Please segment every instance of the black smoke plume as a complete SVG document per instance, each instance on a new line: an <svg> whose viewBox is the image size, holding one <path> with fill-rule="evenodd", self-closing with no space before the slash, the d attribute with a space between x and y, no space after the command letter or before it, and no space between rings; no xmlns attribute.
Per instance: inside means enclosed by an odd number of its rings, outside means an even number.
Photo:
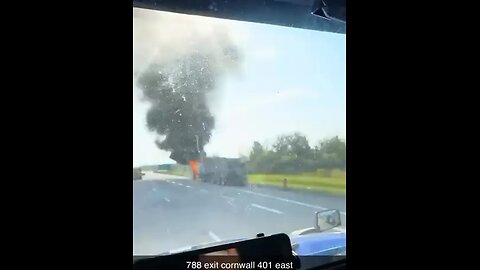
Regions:
<svg viewBox="0 0 480 270"><path fill-rule="evenodd" d="M227 38L222 40L222 35L226 35L226 31L213 31L211 35L217 35L214 39L219 41L213 47L203 46L183 50L177 55L168 54L168 61L158 57L153 60L137 79L137 85L142 91L144 97L151 105L146 117L147 126L149 130L156 132L159 136L155 143L161 149L171 152L170 158L181 164L188 164L188 160L198 160L204 154L204 147L210 140L215 123L214 118L208 106L208 94L217 89L218 82L231 67L236 65L239 60L238 49Z"/></svg>

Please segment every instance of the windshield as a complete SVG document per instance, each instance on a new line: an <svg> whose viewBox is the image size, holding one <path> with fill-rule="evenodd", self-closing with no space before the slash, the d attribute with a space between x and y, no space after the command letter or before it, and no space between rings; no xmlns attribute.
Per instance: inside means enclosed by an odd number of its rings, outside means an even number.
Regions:
<svg viewBox="0 0 480 270"><path fill-rule="evenodd" d="M290 233L296 230L313 227L316 221L315 212L327 209L339 209L342 225L333 230L346 231L345 184L345 133L345 50L346 36L341 34L148 10L134 8L134 80L133 165L134 169L133 196L134 255L150 255L218 241L253 237L258 233Z"/></svg>

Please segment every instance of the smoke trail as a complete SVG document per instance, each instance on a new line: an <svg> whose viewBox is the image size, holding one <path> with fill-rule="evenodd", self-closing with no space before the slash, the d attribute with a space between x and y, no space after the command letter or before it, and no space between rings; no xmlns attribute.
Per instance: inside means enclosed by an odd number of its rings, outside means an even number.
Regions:
<svg viewBox="0 0 480 270"><path fill-rule="evenodd" d="M238 49L232 41L227 30L217 23L206 22L204 18L183 16L170 14L136 10L135 17L135 71L140 74L137 79L137 86L142 90L143 96L151 105L146 117L147 127L162 137L156 141L156 145L161 149L171 152L170 158L182 164L187 164L189 160L198 159L204 147L210 140L211 132L215 125L214 117L210 112L208 105L207 94L216 90L217 82L226 74L234 70L238 64L240 59Z"/></svg>

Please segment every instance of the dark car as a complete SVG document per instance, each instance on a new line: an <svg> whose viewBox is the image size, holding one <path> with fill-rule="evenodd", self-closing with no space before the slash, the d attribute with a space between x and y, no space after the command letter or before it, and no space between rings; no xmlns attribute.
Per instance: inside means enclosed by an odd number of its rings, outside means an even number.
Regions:
<svg viewBox="0 0 480 270"><path fill-rule="evenodd" d="M142 172L141 168L134 168L133 171L133 180L142 180L142 176L144 175Z"/></svg>

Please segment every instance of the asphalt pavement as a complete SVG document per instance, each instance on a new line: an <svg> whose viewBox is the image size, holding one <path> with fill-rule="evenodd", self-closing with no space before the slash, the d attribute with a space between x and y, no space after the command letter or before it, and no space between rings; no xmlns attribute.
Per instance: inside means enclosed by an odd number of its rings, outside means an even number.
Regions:
<svg viewBox="0 0 480 270"><path fill-rule="evenodd" d="M345 196L338 196L319 193L315 194L310 192L288 191L265 187L238 187L222 186L196 182L188 178L147 172L142 181L133 181L134 202L133 223L134 255L151 255L173 250L181 249L188 246L204 244L224 240L255 237L257 233L273 234L278 233L284 233L288 234L293 231L314 226L314 212L325 209L337 209L341 211L342 227L336 230L346 231L346 219Z"/></svg>

